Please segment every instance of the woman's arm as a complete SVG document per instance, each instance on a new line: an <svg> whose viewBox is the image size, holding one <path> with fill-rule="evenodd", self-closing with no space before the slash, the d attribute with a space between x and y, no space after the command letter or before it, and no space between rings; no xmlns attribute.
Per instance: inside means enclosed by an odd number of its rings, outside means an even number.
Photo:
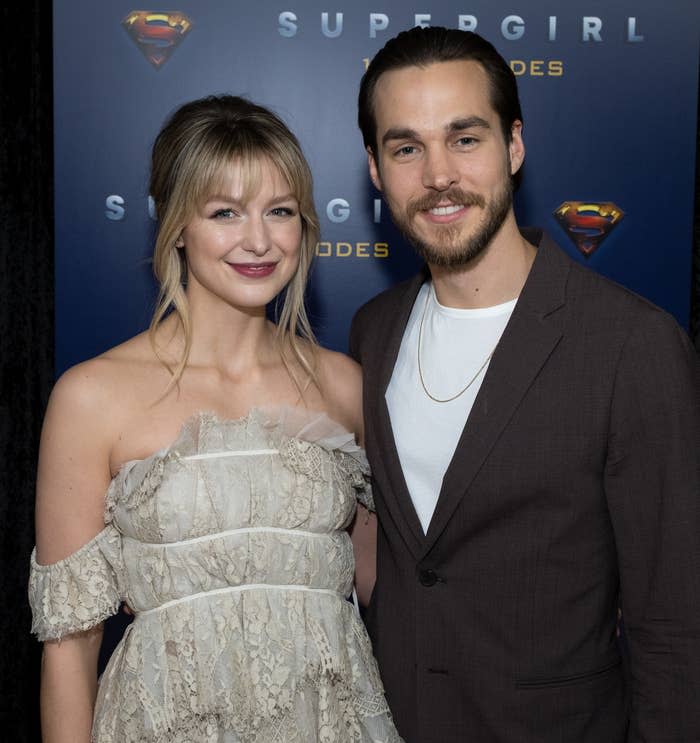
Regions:
<svg viewBox="0 0 700 743"><path fill-rule="evenodd" d="M65 638L60 641L51 641L44 644L41 668L41 723L43 743L89 743L97 685L96 669L102 636L102 625L92 630Z"/></svg>
<svg viewBox="0 0 700 743"><path fill-rule="evenodd" d="M367 606L371 597L376 578L376 557L377 523L376 514L369 511L363 505L358 504L356 515L350 530L355 558L355 586L359 603L363 606Z"/></svg>
<svg viewBox="0 0 700 743"><path fill-rule="evenodd" d="M111 448L109 430L109 405L100 376L100 362L88 362L67 372L56 385L50 399L43 427L39 459L36 506L37 564L50 566L72 555L104 528L104 495L110 481L109 456ZM101 624L91 629L45 643L41 671L41 718L44 743L89 743L97 683L97 662L102 634Z"/></svg>
<svg viewBox="0 0 700 743"><path fill-rule="evenodd" d="M354 433L360 446L364 446L364 430L362 410L362 374L360 366L350 358L342 354L324 351L320 372L321 386L332 416ZM352 540L355 559L355 586L360 604L367 606L372 593L376 577L376 545L377 523L376 514L372 513L362 504L358 504L355 518L349 530Z"/></svg>

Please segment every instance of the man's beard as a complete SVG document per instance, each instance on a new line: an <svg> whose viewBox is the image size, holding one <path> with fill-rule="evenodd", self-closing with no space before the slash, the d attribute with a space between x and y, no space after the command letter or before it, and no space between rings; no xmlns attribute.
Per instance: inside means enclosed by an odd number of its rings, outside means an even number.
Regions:
<svg viewBox="0 0 700 743"><path fill-rule="evenodd" d="M450 268L458 268L469 263L485 250L504 222L511 208L513 191L511 179L506 177L503 186L488 204L482 195L471 192L466 192L456 186L442 192L431 192L419 199L408 203L405 214L396 212L389 204L393 220L397 227L418 253L428 264ZM433 208L445 200L470 207L475 206L484 210L482 222L475 227L475 232L459 243L459 238L462 227L458 225L431 225L435 235L431 243L426 242L413 227L416 213Z"/></svg>

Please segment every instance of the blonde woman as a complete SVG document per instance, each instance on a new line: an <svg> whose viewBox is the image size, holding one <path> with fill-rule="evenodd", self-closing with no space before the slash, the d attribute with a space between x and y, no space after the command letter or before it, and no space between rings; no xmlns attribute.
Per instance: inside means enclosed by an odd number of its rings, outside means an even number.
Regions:
<svg viewBox="0 0 700 743"><path fill-rule="evenodd" d="M356 499L371 507L366 460L355 440L361 436L360 372L352 360L316 346L302 302L317 235L310 171L295 137L274 114L239 97L223 96L193 101L175 112L161 131L153 148L151 190L160 220L153 265L162 290L150 330L70 370L57 382L48 408L42 437L37 494L37 543L30 582L35 632L45 642L42 675L42 723L45 742L148 742L397 741L365 630L347 598L352 589L355 566L348 528L365 548L355 574L360 594L366 596L373 584L373 516ZM96 668L103 620L117 611L124 601L136 615L97 685ZM279 310L276 324L266 319L266 307L274 300Z"/></svg>

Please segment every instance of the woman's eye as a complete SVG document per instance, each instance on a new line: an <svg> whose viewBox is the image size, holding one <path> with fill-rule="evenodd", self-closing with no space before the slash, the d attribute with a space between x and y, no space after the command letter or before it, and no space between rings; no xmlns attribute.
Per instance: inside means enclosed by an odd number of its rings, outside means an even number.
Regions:
<svg viewBox="0 0 700 743"><path fill-rule="evenodd" d="M271 210L271 215L279 217L288 217L295 216L296 212L293 208L289 207L276 207Z"/></svg>
<svg viewBox="0 0 700 743"><path fill-rule="evenodd" d="M219 209L214 212L213 217L223 219L231 218L236 216L236 212L232 209L228 208Z"/></svg>

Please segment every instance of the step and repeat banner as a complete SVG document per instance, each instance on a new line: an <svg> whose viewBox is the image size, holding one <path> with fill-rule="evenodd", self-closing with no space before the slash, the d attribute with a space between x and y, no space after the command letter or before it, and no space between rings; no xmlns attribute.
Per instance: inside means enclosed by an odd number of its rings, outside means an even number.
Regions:
<svg viewBox="0 0 700 743"><path fill-rule="evenodd" d="M689 319L700 13L698 0L653 1L456 0L353 2L201 0L141 6L114 0L58 0L54 1L56 298L57 374L146 328L157 292L149 265L156 227L147 189L149 153L154 137L167 115L184 102L207 94L228 92L245 96L276 111L298 135L314 173L316 203L323 227L309 293L310 312L321 343L345 351L351 316L365 300L416 270L419 262L392 226L387 209L370 183L356 117L357 85L369 59L391 36L414 25L440 25L478 31L495 44L519 77L527 154L523 183L515 201L520 224L544 226L572 257L663 306L686 327Z"/></svg>

